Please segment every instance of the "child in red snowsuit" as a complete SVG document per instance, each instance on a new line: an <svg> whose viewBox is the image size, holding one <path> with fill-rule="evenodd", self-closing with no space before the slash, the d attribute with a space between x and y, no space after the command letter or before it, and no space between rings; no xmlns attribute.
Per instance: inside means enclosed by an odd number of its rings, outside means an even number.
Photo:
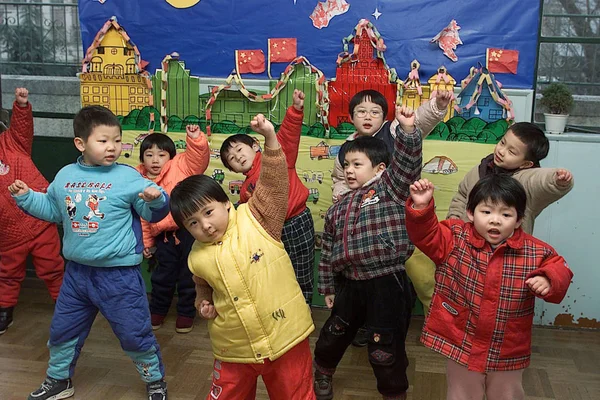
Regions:
<svg viewBox="0 0 600 400"><path fill-rule="evenodd" d="M26 257L31 254L37 275L44 280L52 298L56 300L62 283L64 270L64 261L60 255L60 241L56 225L31 217L18 208L7 187L17 179L27 182L33 190L45 192L49 184L36 167L31 158L33 138L33 123L32 108L29 102L27 89L17 88L15 92L15 100L10 128L0 135L0 188L0 225L2 232L0 239L0 335L4 333L13 321L13 310L18 300L21 284L25 277Z"/></svg>

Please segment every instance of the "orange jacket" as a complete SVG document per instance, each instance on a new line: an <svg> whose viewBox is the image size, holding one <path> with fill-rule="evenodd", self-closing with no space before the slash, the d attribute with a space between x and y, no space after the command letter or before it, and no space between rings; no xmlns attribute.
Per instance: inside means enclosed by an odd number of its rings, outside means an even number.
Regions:
<svg viewBox="0 0 600 400"><path fill-rule="evenodd" d="M210 152L207 137L201 132L200 136L196 139L192 139L186 135L186 151L177 155L166 163L160 173L153 181L160 186L170 195L172 190L178 182L192 175L202 174L207 169L210 158ZM165 218L156 223L150 223L142 219L143 240L145 248L150 248L155 246L155 237L163 232L174 231L178 228L170 213ZM147 176L147 171L143 164L139 164L136 168L145 178L149 179Z"/></svg>

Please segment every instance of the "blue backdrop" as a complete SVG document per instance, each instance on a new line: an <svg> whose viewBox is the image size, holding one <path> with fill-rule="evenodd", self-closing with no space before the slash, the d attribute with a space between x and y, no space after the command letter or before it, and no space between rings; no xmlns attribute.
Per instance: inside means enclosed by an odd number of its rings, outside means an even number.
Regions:
<svg viewBox="0 0 600 400"><path fill-rule="evenodd" d="M84 50L90 45L97 32L113 14L138 47L144 60L149 61L148 71L153 73L165 55L177 50L193 75L204 77L227 77L235 65L234 50L239 49L262 49L267 56L267 38L296 37L298 41L298 55L304 55L330 79L335 76L336 57L342 50L342 39L351 34L360 19L365 18L373 23L384 39L387 46L385 56L389 66L395 68L402 80L408 74L410 63L415 57L421 64L421 79L426 80L443 64L458 82L468 74L470 67L485 62L486 48L491 47L520 50L517 75L497 73L496 77L507 88L532 88L537 47L537 36L539 20L539 2L531 0L477 1L451 0L348 0L350 7L347 13L333 17L327 28L316 29L309 17L317 4L317 0L202 0L190 8L176 9L163 0L105 0L104 4L96 0L79 0L79 11ZM459 59L454 63L430 40L452 20L456 19L461 28L459 34L463 43L455 51ZM273 76L278 76L285 64L273 64ZM382 13L378 20L372 15L376 8ZM266 73L247 77L267 77Z"/></svg>

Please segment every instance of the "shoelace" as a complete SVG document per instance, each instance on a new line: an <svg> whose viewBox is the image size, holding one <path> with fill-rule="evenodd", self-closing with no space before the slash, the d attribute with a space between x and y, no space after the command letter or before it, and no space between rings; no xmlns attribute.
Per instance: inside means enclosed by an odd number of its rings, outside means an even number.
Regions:
<svg viewBox="0 0 600 400"><path fill-rule="evenodd" d="M148 392L149 395L160 394L164 396L166 393L166 392L165 388L159 387L160 388L153 389L149 389Z"/></svg>
<svg viewBox="0 0 600 400"><path fill-rule="evenodd" d="M47 379L42 383L41 387L43 390L48 391L53 387L51 386L55 383L52 380L48 379Z"/></svg>

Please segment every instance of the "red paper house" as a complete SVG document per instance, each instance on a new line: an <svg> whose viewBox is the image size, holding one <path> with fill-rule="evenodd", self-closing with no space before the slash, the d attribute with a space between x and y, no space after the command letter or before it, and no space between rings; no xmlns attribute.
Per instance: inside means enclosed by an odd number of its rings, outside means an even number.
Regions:
<svg viewBox="0 0 600 400"><path fill-rule="evenodd" d="M387 119L393 119L394 117L397 88L396 83L390 83L390 73L383 59L375 55L376 51L372 40L375 35L370 27L365 27L358 24L356 32L356 36L350 40L354 46L354 54L340 62L336 71L336 78L329 83L328 87L330 103L329 116L329 122L334 128L345 122L351 123L348 109L350 101L353 95L360 91L370 89L377 90L385 96L388 102L388 112Z"/></svg>

